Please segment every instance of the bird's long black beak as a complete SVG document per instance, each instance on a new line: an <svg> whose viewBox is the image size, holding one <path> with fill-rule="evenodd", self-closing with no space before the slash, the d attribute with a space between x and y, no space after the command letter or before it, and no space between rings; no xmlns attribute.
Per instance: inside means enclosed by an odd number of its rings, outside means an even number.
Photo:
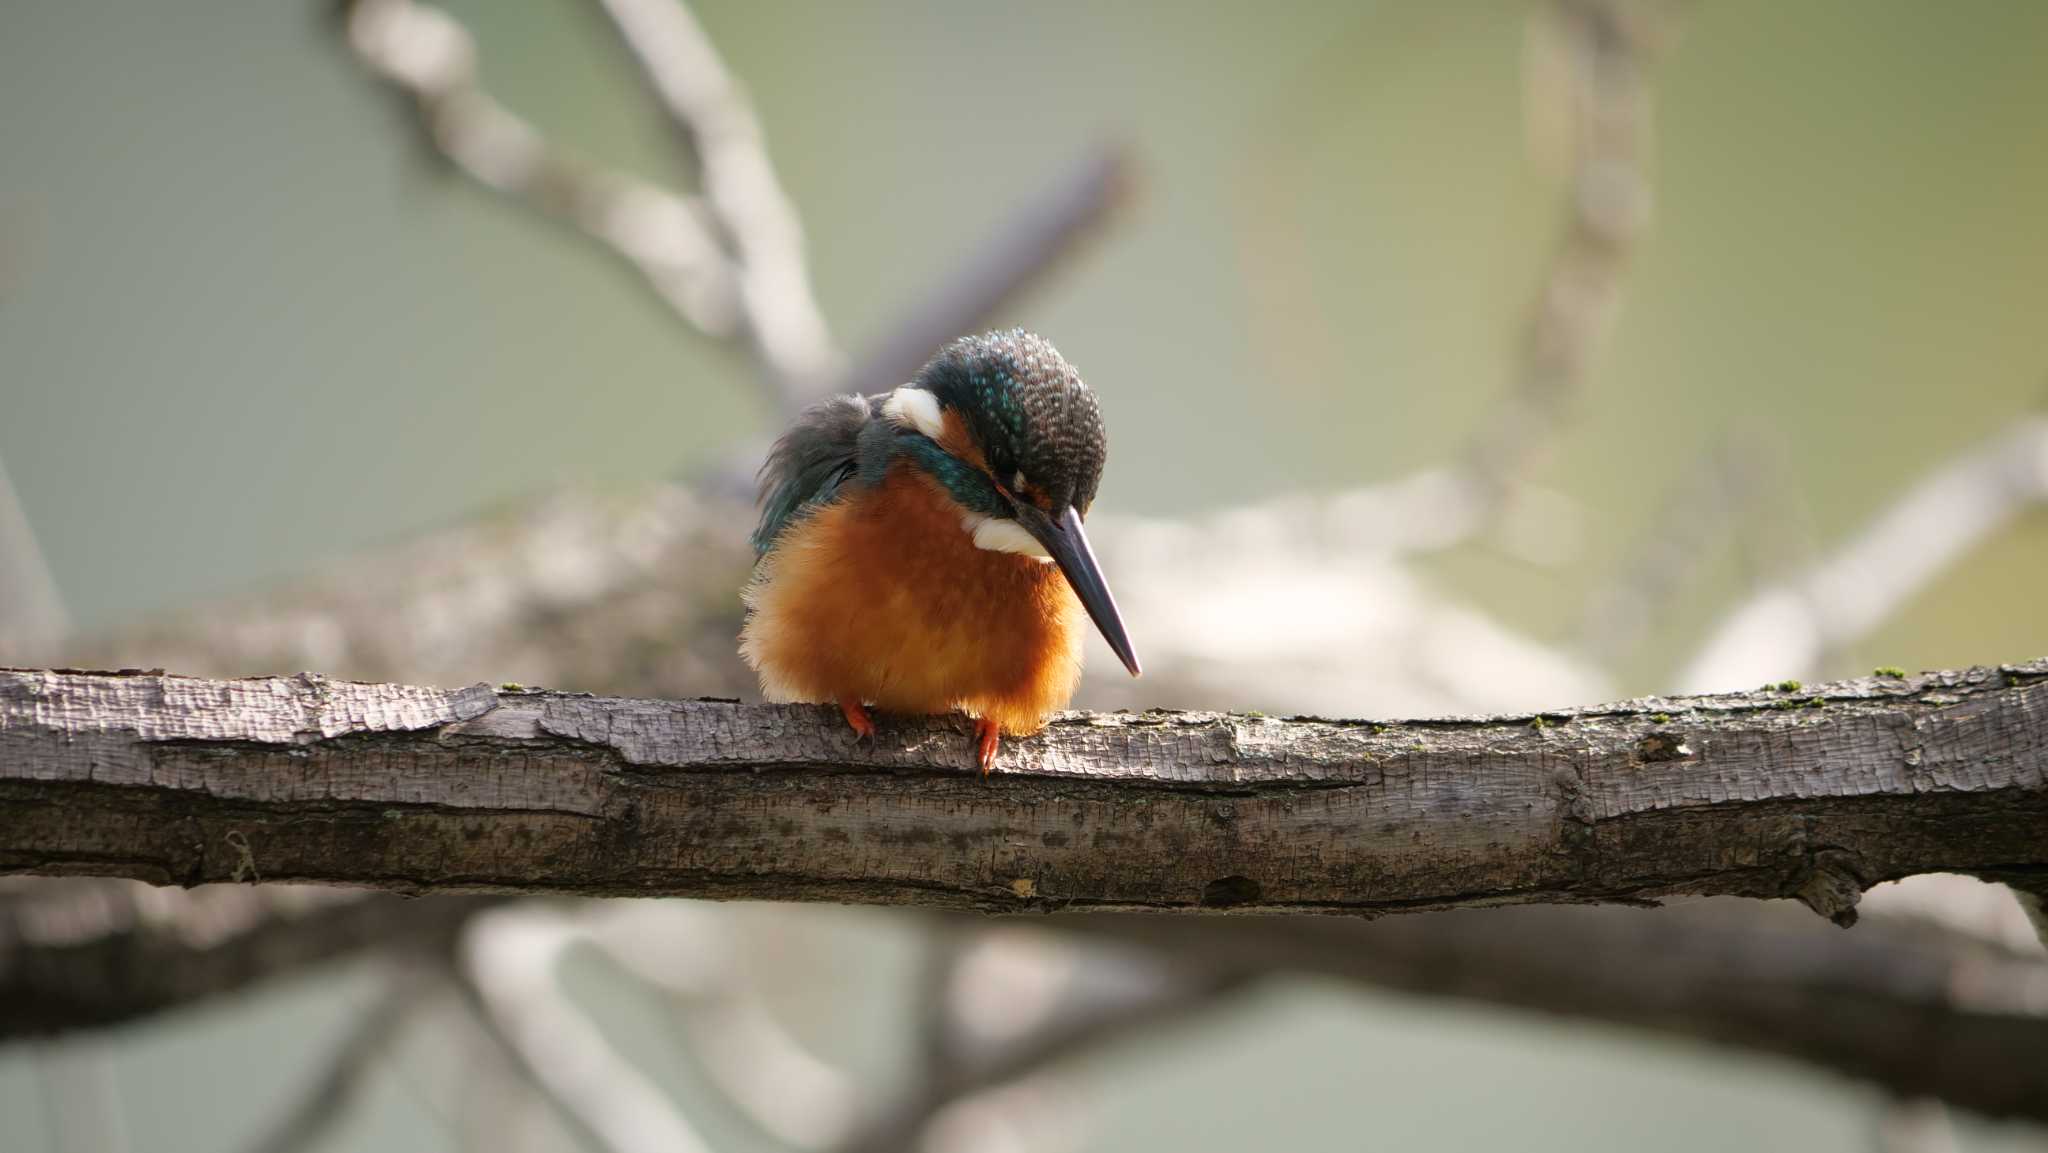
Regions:
<svg viewBox="0 0 2048 1153"><path fill-rule="evenodd" d="M1028 504L1018 503L1018 521L1047 549L1110 647L1134 678L1140 675L1141 667L1125 629L1116 604L1087 540L1078 511L1070 506L1055 518Z"/></svg>

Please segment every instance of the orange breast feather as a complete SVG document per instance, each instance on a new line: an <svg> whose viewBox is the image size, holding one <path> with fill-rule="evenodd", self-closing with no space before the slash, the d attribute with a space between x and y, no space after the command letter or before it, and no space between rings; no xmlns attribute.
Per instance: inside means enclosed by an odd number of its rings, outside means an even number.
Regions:
<svg viewBox="0 0 2048 1153"><path fill-rule="evenodd" d="M994 720L1009 733L1030 733L1070 700L1079 675L1082 612L1059 569L1032 558L976 548L962 525L962 511L932 479L901 463L874 489L857 489L789 527L761 564L744 596L751 612L740 649L773 700L830 703L846 695L895 713L942 713L957 709Z"/></svg>

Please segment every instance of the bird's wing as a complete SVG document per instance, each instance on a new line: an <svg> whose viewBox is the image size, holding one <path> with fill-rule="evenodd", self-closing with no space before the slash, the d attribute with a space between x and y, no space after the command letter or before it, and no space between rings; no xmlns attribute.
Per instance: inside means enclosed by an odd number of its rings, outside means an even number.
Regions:
<svg viewBox="0 0 2048 1153"><path fill-rule="evenodd" d="M875 399L854 395L837 396L806 409L772 449L759 475L761 516L751 541L758 555L767 553L782 532L814 507L834 499L844 482L858 470L860 434L880 409Z"/></svg>

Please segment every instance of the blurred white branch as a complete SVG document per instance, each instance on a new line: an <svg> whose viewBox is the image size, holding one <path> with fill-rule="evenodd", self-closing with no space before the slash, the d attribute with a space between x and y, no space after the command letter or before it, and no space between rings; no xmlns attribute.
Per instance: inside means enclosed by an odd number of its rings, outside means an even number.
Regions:
<svg viewBox="0 0 2048 1153"><path fill-rule="evenodd" d="M1402 521L1375 488L1332 498L1297 497L1183 521L1139 520L1102 515L1100 531L1090 527L1106 569L1115 579L1132 634L1147 637L1147 675L1141 682L1108 674L1115 661L1092 635L1084 696L1092 708L1148 707L1176 700L1201 700L1214 707L1323 714L1420 715L1543 708L1610 695L1610 683L1598 668L1537 642L1482 612L1443 594L1399 558L1374 551L1379 534Z"/></svg>
<svg viewBox="0 0 2048 1153"><path fill-rule="evenodd" d="M3 462L0 462L0 663L20 653L58 643L68 630L68 616L33 528L19 500Z"/></svg>
<svg viewBox="0 0 2048 1153"><path fill-rule="evenodd" d="M681 319L710 336L727 337L748 321L742 271L723 248L711 213L703 203L567 153L493 98L480 84L475 40L463 26L439 8L407 0L350 0L345 9L347 43L360 60L407 98L427 147L478 183L534 211L564 221L635 268Z"/></svg>
<svg viewBox="0 0 2048 1153"><path fill-rule="evenodd" d="M1653 198L1648 168L1652 126L1648 69L1673 32L1673 14L1662 2L1633 3L1622 0L1563 0L1543 12L1555 15L1568 55L1568 66L1552 74L1566 86L1563 94L1532 89L1529 101L1563 100L1570 108L1572 161L1563 232L1532 301L1510 388L1484 418L1452 474L1460 501L1445 501L1431 516L1410 514L1414 525L1462 524L1474 532L1510 504L1516 488L1554 446L1612 325L1634 247L1650 223Z"/></svg>
<svg viewBox="0 0 2048 1153"><path fill-rule="evenodd" d="M718 907L691 902L636 902L586 906L577 921L587 941L650 987L669 995L684 1017L680 1036L715 1087L767 1134L794 1147L812 1149L836 1145L852 1125L860 1107L860 1092L851 1076L811 1052L768 1010L753 975L740 964L741 947L732 915Z"/></svg>
<svg viewBox="0 0 2048 1153"><path fill-rule="evenodd" d="M538 905L510 908L482 915L471 927L463 951L462 970L486 1028L566 1119L608 1153L704 1153L710 1148L669 1097L638 1068L619 1054L596 1024L570 1001L558 983L557 969L565 951L585 937L566 915Z"/></svg>
<svg viewBox="0 0 2048 1153"><path fill-rule="evenodd" d="M1862 911L1902 920L1917 920L2016 954L2048 958L2048 937L2040 934L2031 914L2039 902L2031 902L2028 893L1961 874L1931 873L1905 878L1873 887L1865 895ZM2048 983L2043 984L2042 1012L2048 1013Z"/></svg>
<svg viewBox="0 0 2048 1153"><path fill-rule="evenodd" d="M1134 706L1173 698L1205 700L1215 705L1342 713L1452 712L1545 707L1608 693L1606 672L1572 652L1536 642L1439 592L1404 563L1416 555L1450 549L1488 532L1525 559L1552 561L1576 538L1576 507L1527 481L1558 438L1599 352L1620 298L1631 253L1649 223L1650 66L1673 33L1674 15L1665 5L1584 0L1544 9L1531 33L1558 32L1567 61L1529 101L1568 107L1572 158L1562 233L1534 295L1509 386L1455 462L1326 497L1292 495L1184 522L1106 520L1101 550L1125 595L1131 627L1150 640L1148 684L1090 681L1090 700L1104 706Z"/></svg>
<svg viewBox="0 0 2048 1153"><path fill-rule="evenodd" d="M1090 970L1095 977L1120 973L1125 978L1095 989L1092 996L1075 997L1058 983L1050 990L1058 999L1024 993L1023 1002L1005 1005L1006 1025L971 1039L902 1100L878 1113L837 1147L840 1153L883 1153L920 1148L922 1138L948 1113L956 1114L952 1128L957 1138L962 1127L987 1127L998 1120L995 1112L970 1117L965 1111L977 1098L1020 1083L1067 1059L1201 1013L1254 983L1256 972L1173 965L1148 955L1125 953L1123 966L1102 965ZM1046 954L1075 953L1015 931L988 935L982 949L1025 948L1029 953L1017 970L1028 974L1027 990L1040 986L1038 969ZM1000 998L1016 990L980 974L971 962L960 970L947 996Z"/></svg>
<svg viewBox="0 0 2048 1153"><path fill-rule="evenodd" d="M1830 658L1853 645L1898 612L1913 596L2024 513L2048 500L2048 416L2033 415L1925 475L1840 548L1791 580L1767 589L1731 613L1676 679L1678 691L1720 691L1786 677L1812 676L1826 671Z"/></svg>
<svg viewBox="0 0 2048 1153"><path fill-rule="evenodd" d="M1670 487L1641 538L1608 578L1588 596L1579 622L1576 650L1599 667L1613 669L1643 643L1656 627L1701 590L1718 549L1732 542L1749 592L1812 560L1813 532L1803 495L1794 486L1788 448L1768 428L1744 427L1713 445Z"/></svg>
<svg viewBox="0 0 2048 1153"><path fill-rule="evenodd" d="M785 414L792 414L814 398L821 384L839 374L841 360L812 292L799 215L775 174L758 118L696 19L682 0L599 0L700 167L705 204L730 249L745 328Z"/></svg>
<svg viewBox="0 0 2048 1153"><path fill-rule="evenodd" d="M918 304L875 352L849 372L813 296L799 215L775 175L757 116L694 16L680 0L599 0L701 170L704 196L683 196L560 150L488 94L479 82L474 39L443 10L411 0L351 0L345 7L348 45L365 64L408 97L428 147L481 184L545 215L561 218L632 265L683 320L715 339L744 335L762 369L764 381L785 415L830 392L869 390L902 380L947 340L984 322L1128 198L1131 161L1121 148L1101 148L1046 197L1031 202L932 296Z"/></svg>

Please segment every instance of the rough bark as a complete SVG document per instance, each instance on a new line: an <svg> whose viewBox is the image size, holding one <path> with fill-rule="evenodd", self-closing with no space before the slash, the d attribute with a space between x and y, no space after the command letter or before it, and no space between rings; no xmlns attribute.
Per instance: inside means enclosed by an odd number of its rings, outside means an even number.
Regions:
<svg viewBox="0 0 2048 1153"><path fill-rule="evenodd" d="M1036 737L1007 743L993 780L973 774L964 722L891 717L874 747L856 747L829 709L709 700L659 702L472 687L456 691L297 678L217 681L148 674L0 672L0 872L117 875L166 884L264 880L309 881L396 889L825 900L1007 911L1089 908L1380 912L1529 902L1644 901L1681 893L1797 898L1845 924L1868 884L1931 870L2035 878L2048 869L2048 660L2018 666L1844 682L1814 689L1632 702L1533 716L1378 724L1204 713L1067 714Z"/></svg>

